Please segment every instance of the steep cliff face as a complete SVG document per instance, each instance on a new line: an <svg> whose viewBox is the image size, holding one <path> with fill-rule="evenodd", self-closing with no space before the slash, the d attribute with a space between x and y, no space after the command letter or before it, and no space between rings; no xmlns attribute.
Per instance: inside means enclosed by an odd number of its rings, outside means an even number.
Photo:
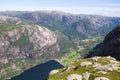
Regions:
<svg viewBox="0 0 120 80"><path fill-rule="evenodd" d="M36 25L32 25L22 24L24 23L17 24L19 20L16 18L17 19L13 18L3 17L0 20L1 24L0 22L0 75L1 75L0 79L3 80L7 77L15 75L15 74L19 73L25 69L30 68L30 67L42 62L55 58L59 55L60 49L59 45L57 41L57 36L51 31L46 28L45 28L41 26ZM11 21L13 20L13 23L9 22L10 21ZM15 19L15 22L14 20Z"/></svg>
<svg viewBox="0 0 120 80"><path fill-rule="evenodd" d="M90 53L91 53L90 56L111 56L117 59L118 60L120 60L120 53L119 55L120 49L120 25L118 26L109 33L107 34L103 42L101 43L93 49Z"/></svg>

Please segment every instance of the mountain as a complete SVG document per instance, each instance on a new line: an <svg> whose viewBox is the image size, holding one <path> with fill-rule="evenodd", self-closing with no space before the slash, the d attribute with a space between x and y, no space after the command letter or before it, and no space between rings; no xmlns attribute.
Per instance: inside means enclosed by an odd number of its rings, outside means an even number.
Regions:
<svg viewBox="0 0 120 80"><path fill-rule="evenodd" d="M59 30L59 31L63 33L68 37L71 39L78 38L83 39L81 38L92 37L103 35L105 35L117 25L120 23L120 18L118 17L109 17L94 15L85 15L79 14L81 15L75 15L68 13L59 12L55 11L33 11L35 12L25 11L22 12L18 11L7 11L5 12L0 12L0 15L3 15L12 17L16 17L20 18L26 22L28 22L30 24L32 23L44 26L53 31Z"/></svg>
<svg viewBox="0 0 120 80"><path fill-rule="evenodd" d="M22 20L22 22L29 24L36 24L40 26L43 26L49 29L54 32L57 36L58 37L58 41L62 51L61 52L63 53L67 51L65 50L72 48L76 50L77 50L77 47L83 47L85 50L81 52L82 57L85 57L87 54L84 55L84 53L88 53L92 48L94 45L85 45L84 47L84 42L82 40L88 40L93 38L97 41L93 42L95 43L91 42L94 44L97 43L95 44L99 43L99 40L96 40L98 37L101 37L101 42L103 37L117 25L120 23L120 17L110 17L95 15L84 15L82 14L76 15L68 13L61 12L57 11L6 11L4 12L0 12L0 15L5 16L13 17L14 18L16 17ZM89 42L87 43L89 44Z"/></svg>
<svg viewBox="0 0 120 80"><path fill-rule="evenodd" d="M42 62L44 62L51 59L57 58L60 54L60 47L57 40L57 37L53 32L42 26L26 24L22 23L22 20L15 18L8 17L4 16L1 16L0 19L0 77L1 75L0 80L3 80L7 77L16 75L22 71L38 64Z"/></svg>
<svg viewBox="0 0 120 80"><path fill-rule="evenodd" d="M120 46L120 25L118 25L118 26L106 35L104 40L103 41L103 42L98 45L90 52L90 56L111 56L117 59L118 60L120 60L120 53L119 55L120 49L119 50Z"/></svg>
<svg viewBox="0 0 120 80"><path fill-rule="evenodd" d="M66 67L62 69L57 69L56 73L52 74L49 74L48 80L57 80L55 79L60 80L120 80L120 61L118 61L114 58L109 56L107 57L95 57L84 59L78 59L71 64Z"/></svg>
<svg viewBox="0 0 120 80"><path fill-rule="evenodd" d="M0 12L0 15L5 16L13 17L14 18L16 17L22 20L22 22L29 24L36 24L40 26L43 26L49 29L55 33L57 35L59 44L61 47L62 53L63 53L68 49L72 48L77 49L77 47L81 46L85 48L86 50L83 52L81 52L83 57L84 56L86 56L82 53L86 53L90 52L87 50L93 49L89 46L83 46L85 45L80 43L83 43L82 40L95 38L102 37L103 37L117 25L120 23L120 17L110 17L95 15L84 15L82 14L76 15L68 13L61 12L57 11L6 11L4 12ZM96 44L100 42L96 40Z"/></svg>
<svg viewBox="0 0 120 80"><path fill-rule="evenodd" d="M10 79L11 80L43 80L47 79L48 76L51 70L60 69L58 68L62 68L65 67L58 62L54 60L51 60L45 63L40 64L25 71L19 75Z"/></svg>

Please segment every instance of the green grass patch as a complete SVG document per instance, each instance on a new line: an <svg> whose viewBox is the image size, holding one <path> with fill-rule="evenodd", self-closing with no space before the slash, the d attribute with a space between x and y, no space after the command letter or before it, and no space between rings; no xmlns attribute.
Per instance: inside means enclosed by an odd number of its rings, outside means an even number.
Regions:
<svg viewBox="0 0 120 80"><path fill-rule="evenodd" d="M22 36L21 34L21 37L19 39L14 42L10 42L11 46L22 47L26 47L30 50L33 50L33 45L34 44L30 43L29 38L28 36L23 34Z"/></svg>
<svg viewBox="0 0 120 80"><path fill-rule="evenodd" d="M75 60L81 56L79 55L81 54L77 53L78 52L72 49L71 49L67 52L63 54L65 55L63 55L58 59L61 60L65 67L66 66L69 64L70 64Z"/></svg>
<svg viewBox="0 0 120 80"><path fill-rule="evenodd" d="M14 24L0 24L0 34L4 31L10 31L14 29L20 29L21 27L21 26Z"/></svg>

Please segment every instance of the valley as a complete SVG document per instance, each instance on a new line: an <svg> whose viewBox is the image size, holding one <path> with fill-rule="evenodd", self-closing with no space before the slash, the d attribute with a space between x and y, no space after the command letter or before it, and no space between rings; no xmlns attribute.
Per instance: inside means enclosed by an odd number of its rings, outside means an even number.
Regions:
<svg viewBox="0 0 120 80"><path fill-rule="evenodd" d="M116 26L120 24L120 18L118 17L110 17L95 15L75 15L73 14L54 11L49 12L41 11L27 12L29 11L6 11L4 12L0 12L0 80L5 80L11 78L13 79L11 80L28 80L28 78L24 76L19 78L19 77L15 79L15 77L20 76L22 76L22 74L27 75L29 71L34 70L34 68L38 65L40 65L45 64L51 60L55 60L59 62L62 66L61 68L64 66L65 70L63 69L60 69L58 73L53 75L49 75L49 73L46 73L46 74L44 78L45 80L48 76L48 80L54 80L58 77L60 78L57 80L66 80L67 76L72 73L81 74L82 74L86 71L90 71L91 74L90 79L91 80L96 77L99 77L99 75L104 76L103 74L97 74L98 70L93 70L95 69L90 66L87 67L89 68L85 68L78 65L83 61L92 61L90 57L96 56L100 56L101 61L100 64L105 63L104 59L109 62L109 58L105 58L105 56L111 56L119 60L118 53L119 53L119 35L116 36L116 34L119 34L119 28L116 29L115 32L111 32ZM119 68L118 71L114 72L113 71L106 73L105 77L110 75L110 80L113 80L112 75L112 74L117 75L116 80L119 80L118 74L119 75ZM110 45L112 49L113 44L115 48L116 47L113 52L111 53L109 51L109 47ZM44 79L39 76L40 73L36 73L37 77L42 79L43 80ZM97 44L102 44L102 46L95 48ZM66 69L70 64L70 68L67 73ZM33 80L34 78L32 76L29 79ZM72 65L77 68L72 68L71 65ZM64 74L64 76L59 76L60 74ZM44 72L40 70L42 68L39 68L40 72ZM106 37L105 36L107 35L111 35ZM114 42L109 42L110 40ZM104 50L103 46L105 46ZM103 51L102 53L99 51ZM90 63L94 63L94 61ZM54 65L52 64L53 65L48 65L50 66ZM54 69L58 69L58 66L57 68ZM48 72L50 72L51 68L50 70ZM32 75L32 73L29 74ZM109 53L107 54L104 53ZM118 55L117 57L115 56ZM45 74L40 74L43 75ZM37 80L39 79L34 79Z"/></svg>

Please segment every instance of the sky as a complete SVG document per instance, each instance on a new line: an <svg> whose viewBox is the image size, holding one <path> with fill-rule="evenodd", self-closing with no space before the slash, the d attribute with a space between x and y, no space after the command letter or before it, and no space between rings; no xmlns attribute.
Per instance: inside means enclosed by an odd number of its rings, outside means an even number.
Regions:
<svg viewBox="0 0 120 80"><path fill-rule="evenodd" d="M69 13L78 14L88 14L99 15L120 17L120 0L0 0L0 11L7 11L5 10L12 11L35 11L46 10L53 11L58 10L56 11L61 11Z"/></svg>

